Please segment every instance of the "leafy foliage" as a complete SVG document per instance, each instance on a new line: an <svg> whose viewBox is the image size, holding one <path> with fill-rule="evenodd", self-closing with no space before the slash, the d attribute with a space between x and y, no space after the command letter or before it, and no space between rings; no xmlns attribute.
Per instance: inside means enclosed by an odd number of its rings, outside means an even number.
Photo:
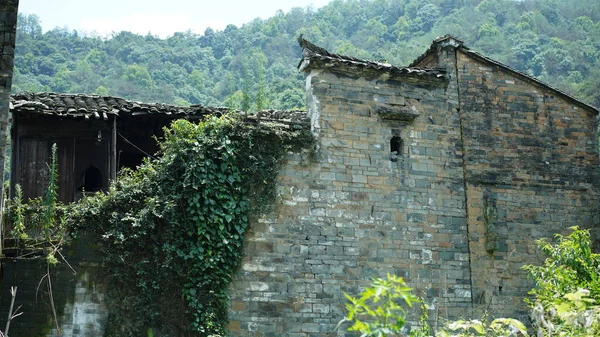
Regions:
<svg viewBox="0 0 600 337"><path fill-rule="evenodd" d="M362 333L361 337L373 336L378 337L399 334L406 322L406 310L403 305L410 307L415 303L420 302L419 298L413 294L402 278L397 276L388 274L386 278L377 278L372 281L371 286L365 289L358 298L345 294L349 302L346 306L348 313L346 316L338 325L348 321L352 323L348 330L353 331L358 331Z"/></svg>
<svg viewBox="0 0 600 337"><path fill-rule="evenodd" d="M572 227L573 232L567 236L555 235L557 244L552 244L542 240L537 241L539 247L548 256L542 266L536 266L528 265L523 267L534 281L536 286L530 293L535 296L535 301L528 301L532 309L532 315L538 330L538 335L579 336L596 336L600 334L600 308L598 304L600 299L600 254L592 253L590 235L589 230L584 230L577 227Z"/></svg>
<svg viewBox="0 0 600 337"><path fill-rule="evenodd" d="M537 241L539 248L547 257L542 266L527 265L523 267L529 274L536 286L530 293L535 296L535 300L546 307L550 304L561 300L565 294L574 293L581 289L586 289L590 291L589 296L596 301L600 301L600 254L592 253L590 234L588 230L584 230L577 227L572 227L573 232L566 237L558 234L554 237L558 243L554 244L541 240ZM529 301L530 305L534 306L535 302Z"/></svg>
<svg viewBox="0 0 600 337"><path fill-rule="evenodd" d="M82 200L72 207L68 220L74 230L83 229L96 235L106 258L105 263L108 271L110 308L114 314L110 319L109 334L113 336L141 336L151 327L159 328L166 335L193 336L224 335L227 321L227 288L241 260L244 236L249 226L249 217L267 209L275 197L275 180L283 155L287 151L312 145L312 137L308 131L295 131L267 125L251 126L237 115L226 115L219 118L211 117L198 125L181 119L173 122L165 131L165 138L160 144L160 158L146 162L136 171L124 171L106 194L100 193Z"/></svg>
<svg viewBox="0 0 600 337"><path fill-rule="evenodd" d="M473 337L477 336L498 337L528 337L527 330L524 324L517 319L501 318L494 319L490 324L486 323L485 317L481 320L460 320L452 322L447 325L446 329L440 332L440 337ZM446 330L453 332L451 333L447 332Z"/></svg>
<svg viewBox="0 0 600 337"><path fill-rule="evenodd" d="M50 162L48 165L48 185L46 189L44 197L33 198L28 200L23 200L23 196L21 186L17 184L15 187L15 197L7 202L7 218L9 225L11 237L19 240L23 246L28 246L30 241L35 242L40 240L44 241L51 246L55 243L60 242L64 239L64 218L67 207L58 201L58 175L57 152L56 144L52 145ZM49 255L56 253L56 249L51 249ZM49 260L55 261L52 255Z"/></svg>
<svg viewBox="0 0 600 337"><path fill-rule="evenodd" d="M600 335L600 306L596 304L595 300L589 297L590 293L588 289L579 289L576 292L565 294L561 300L549 304L547 310L538 302L532 311L532 316L539 336L557 336L590 337Z"/></svg>
<svg viewBox="0 0 600 337"><path fill-rule="evenodd" d="M46 194L42 202L43 218L43 229L46 239L50 240L53 229L56 227L56 208L58 201L57 199L58 195L58 183L57 185L58 177L57 150L57 146L55 142L51 148L51 161L49 168L48 186L46 190Z"/></svg>
<svg viewBox="0 0 600 337"><path fill-rule="evenodd" d="M23 203L22 188L18 183L15 187L15 196L12 203L8 203L12 206L12 216L9 218L12 218L12 228L10 232L11 236L12 237L22 241L26 240L29 236L26 232L25 221L25 211Z"/></svg>
<svg viewBox="0 0 600 337"><path fill-rule="evenodd" d="M532 309L531 315L538 337L562 336L567 337L591 337L600 335L600 307L598 303L600 282L600 255L592 252L589 231L572 227L573 232L567 236L556 235L557 243L551 244L543 240L536 241L540 248L548 257L542 266L528 265L524 267L536 283L536 287L529 293L535 296L535 300L527 300ZM372 288L367 288L358 299L345 294L350 302L346 306L349 314L339 324L349 320L353 323L348 330L358 331L362 333L361 337L373 336L382 337L399 335L406 321L406 312L398 303L400 299L409 305L420 300L414 296L401 278L388 275L388 279L373 279ZM460 320L448 322L443 330L434 335L442 337L474 337L478 336L499 337L529 337L525 324L518 320L509 318L499 318L489 321L486 313L481 319ZM423 307L420 326L410 332L410 337L428 337L431 333L427 321L427 310Z"/></svg>

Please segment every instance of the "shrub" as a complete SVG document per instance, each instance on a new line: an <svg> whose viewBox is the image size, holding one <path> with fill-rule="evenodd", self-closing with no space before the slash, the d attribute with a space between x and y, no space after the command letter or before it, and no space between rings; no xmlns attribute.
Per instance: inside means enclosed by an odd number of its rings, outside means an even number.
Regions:
<svg viewBox="0 0 600 337"><path fill-rule="evenodd" d="M538 245L547 257L542 266L527 265L523 267L535 283L535 288L529 293L535 296L535 300L526 300L532 308L532 317L539 336L600 336L600 308L597 304L600 299L600 254L592 253L590 234L588 230L572 227L573 232L567 236L556 235L556 244L549 243L544 240L537 240Z"/></svg>
<svg viewBox="0 0 600 337"><path fill-rule="evenodd" d="M535 288L530 292L535 298L526 300L532 308L532 317L537 337L585 337L600 336L600 305L597 304L600 299L600 254L592 253L590 231L572 227L572 232L569 236L556 235L557 242L552 244L542 240L536 241L541 250L547 257L542 266L527 265L523 267L535 283ZM413 295L402 279L396 276L388 275L387 279L374 279L371 288L366 288L358 299L345 294L350 302L347 306L348 314L338 325L347 321L353 322L349 330L362 332L361 337L375 336L380 337L399 335L406 322L406 310L397 303L402 301L409 307L421 300ZM477 336L500 337L528 337L525 325L516 319L500 318L488 322L486 314L481 320L460 320L447 323L445 327L437 336L446 337L473 337ZM423 311L420 327L412 330L410 336L415 337L424 337L429 335L425 309Z"/></svg>
<svg viewBox="0 0 600 337"><path fill-rule="evenodd" d="M350 303L346 305L348 312L347 316L338 324L338 328L344 322L352 323L348 330L353 331L358 331L362 333L361 337L380 337L399 334L406 322L406 310L404 305L410 308L415 303L421 302L419 298L415 296L402 278L397 276L388 274L386 278L375 278L372 282L372 287L367 288L361 293L360 297L355 297L345 294Z"/></svg>

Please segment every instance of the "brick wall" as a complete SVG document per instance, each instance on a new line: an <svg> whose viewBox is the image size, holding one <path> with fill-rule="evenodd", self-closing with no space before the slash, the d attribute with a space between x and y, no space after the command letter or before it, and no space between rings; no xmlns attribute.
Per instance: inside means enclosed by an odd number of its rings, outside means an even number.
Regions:
<svg viewBox="0 0 600 337"><path fill-rule="evenodd" d="M291 155L279 178L280 203L273 212L257 222L248 238L243 266L232 288L231 327L233 335L274 336L344 335L333 328L343 316L344 291L356 296L371 278L393 273L403 276L431 306L430 316L435 325L440 317L477 316L487 309L493 315L528 319L523 299L532 286L520 268L524 264L540 263L542 258L536 248L535 239L566 232L573 224L591 228L597 219L598 201L596 170L598 163L595 114L591 109L525 77L464 52L456 40L442 40L419 65L447 68L449 79L439 84L426 79L396 78L385 81L357 73L357 68L340 66L311 71L307 77L308 109L312 116L313 130L320 140L321 157L315 164ZM418 111L419 115L413 122L388 121L376 112L381 105ZM390 139L395 136L403 139L403 154L394 161L390 160Z"/></svg>
<svg viewBox="0 0 600 337"><path fill-rule="evenodd" d="M44 259L2 259L3 271L0 304L0 327L4 328L11 300L10 291L11 286L17 286L17 295L14 306L21 306L20 312L24 313L11 321L9 333L10 337L97 337L103 335L108 313L104 300L106 283L103 279L98 269L100 259L94 248L93 244L85 237L81 237L63 251L69 264L74 268L75 272L61 260L57 266L50 269L50 273L52 285L52 295L58 318L58 326L53 316L46 275L48 270Z"/></svg>
<svg viewBox="0 0 600 337"><path fill-rule="evenodd" d="M431 306L430 317L457 317L471 309L471 291L469 271L463 174L456 95L448 91L448 81L430 82L408 78L398 78L387 81L314 71L307 78L310 111L313 115L313 128L320 140L320 157L315 164L291 155L279 178L280 202L274 211L254 224L245 247L246 258L231 290L231 331L234 336L315 336L337 336L335 326L343 316L345 299L343 293L357 295L372 278L392 273L403 276ZM381 105L418 111L421 115L411 122L386 121L374 110ZM390 160L390 139L395 136L404 140L402 153L395 162Z"/></svg>
<svg viewBox="0 0 600 337"><path fill-rule="evenodd" d="M535 240L543 237L550 238L556 233L567 233L568 227L577 225L590 228L593 224L598 210L597 181L595 177L598 165L598 145L596 139L596 116L591 110L547 88L516 74L460 51L457 60L461 115L463 119L470 241L471 248L474 306L483 310L489 308L495 316L528 315L522 300L532 286L520 268L523 264L540 263L542 258L536 248Z"/></svg>
<svg viewBox="0 0 600 337"><path fill-rule="evenodd" d="M14 62L14 55L16 34L17 14L19 0L3 0L0 4L0 176L4 182L4 160L6 147L8 120L9 122L9 98L12 82L12 78ZM0 191L0 201L2 198L2 191ZM0 216L2 211L0 209Z"/></svg>

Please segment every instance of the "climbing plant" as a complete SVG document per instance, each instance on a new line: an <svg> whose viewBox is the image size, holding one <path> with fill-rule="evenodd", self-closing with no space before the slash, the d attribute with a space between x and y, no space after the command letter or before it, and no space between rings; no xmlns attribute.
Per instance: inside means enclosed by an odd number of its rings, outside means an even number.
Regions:
<svg viewBox="0 0 600 337"><path fill-rule="evenodd" d="M161 335L194 336L224 335L227 321L227 288L241 260L244 235L249 227L251 217L267 209L275 197L275 178L286 151L310 148L313 141L310 132L303 130L292 130L273 125L250 125L239 115L229 114L219 118L211 117L198 124L183 120L174 121L165 131L164 139L160 144L160 157L147 161L135 171L129 170L122 173L107 193L101 193L85 198L71 208L67 221L75 233L86 232L96 236L105 258L105 268L109 282L108 297L109 308L113 315L109 319L108 336L143 336L152 328L160 330Z"/></svg>

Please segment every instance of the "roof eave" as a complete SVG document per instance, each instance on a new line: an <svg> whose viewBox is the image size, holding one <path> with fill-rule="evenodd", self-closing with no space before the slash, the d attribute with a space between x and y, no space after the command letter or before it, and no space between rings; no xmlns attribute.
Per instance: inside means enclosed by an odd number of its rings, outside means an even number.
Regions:
<svg viewBox="0 0 600 337"><path fill-rule="evenodd" d="M307 72L316 69L332 69L336 68L337 71L347 71L354 72L358 71L376 73L380 76L385 75L392 76L429 77L436 80L448 80L448 76L445 69L435 68L400 67L385 63L359 59L349 56L334 54L329 52L323 48L315 45L311 42L304 39L301 34L298 39L303 52L303 56L298 65L300 71Z"/></svg>
<svg viewBox="0 0 600 337"><path fill-rule="evenodd" d="M146 103L131 101L116 97L78 94L41 93L22 93L11 95L9 101L10 111L16 115L22 114L44 116L60 119L66 118L92 120L107 120L110 115L119 116L120 114L134 116L147 116L165 118L174 118L199 119L208 116L220 116L227 113L236 113L242 115L251 122L258 124L262 122L276 123L298 129L310 127L310 119L305 111L268 109L252 114L245 114L240 110L223 107L209 107L202 105L193 105L185 107L159 103ZM81 99L101 99L102 108L97 105L91 108L82 106ZM75 99L81 100L75 103Z"/></svg>

